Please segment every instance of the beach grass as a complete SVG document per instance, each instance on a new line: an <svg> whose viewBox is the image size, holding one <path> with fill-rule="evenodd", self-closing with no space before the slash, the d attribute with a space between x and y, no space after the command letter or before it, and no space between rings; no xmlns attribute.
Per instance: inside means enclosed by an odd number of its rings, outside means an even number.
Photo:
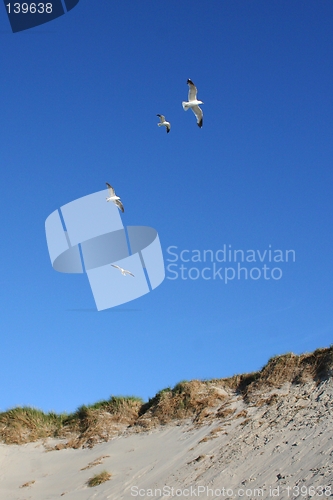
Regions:
<svg viewBox="0 0 333 500"><path fill-rule="evenodd" d="M99 485L111 479L112 476L111 473L110 473L105 470L100 473L95 475L91 478L88 480L87 485L90 487L94 487Z"/></svg>

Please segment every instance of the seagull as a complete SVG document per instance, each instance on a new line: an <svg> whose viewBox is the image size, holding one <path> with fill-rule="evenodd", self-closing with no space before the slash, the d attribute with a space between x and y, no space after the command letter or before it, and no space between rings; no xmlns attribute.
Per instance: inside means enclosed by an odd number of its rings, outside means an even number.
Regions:
<svg viewBox="0 0 333 500"><path fill-rule="evenodd" d="M186 111L190 108L191 108L195 115L197 119L197 123L200 128L202 127L203 123L203 113L200 107L199 108L199 104L205 104L201 101L197 99L197 89L193 82L189 79L188 78L187 83L189 86L188 102L183 101L182 104L184 110Z"/></svg>
<svg viewBox="0 0 333 500"><path fill-rule="evenodd" d="M124 269L117 265L111 264L112 267L119 269L122 274L122 275L126 276L126 274L128 274L134 277L134 273L133 275L130 271Z"/></svg>
<svg viewBox="0 0 333 500"><path fill-rule="evenodd" d="M124 208L120 200L120 197L117 196L114 189L110 184L106 182L107 187L109 191L110 197L105 199L107 202L112 201L116 204L121 211L124 212Z"/></svg>
<svg viewBox="0 0 333 500"><path fill-rule="evenodd" d="M165 126L166 128L166 132L169 133L170 131L171 126L170 122L169 122L165 120L165 116L158 114L157 115L160 119L160 123L156 124L160 127L161 126Z"/></svg>

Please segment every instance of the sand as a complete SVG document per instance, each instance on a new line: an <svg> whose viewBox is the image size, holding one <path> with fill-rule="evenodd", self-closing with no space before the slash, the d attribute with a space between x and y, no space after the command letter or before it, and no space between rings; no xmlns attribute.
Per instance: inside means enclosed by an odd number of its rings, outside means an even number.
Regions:
<svg viewBox="0 0 333 500"><path fill-rule="evenodd" d="M333 379L329 379L317 385L314 381L297 385L286 383L279 389L274 389L255 395L248 401L232 393L220 412L221 418L217 417L213 410L207 414L208 424L199 426L190 420L175 422L147 431L138 432L137 428L128 428L120 435L107 442L96 445L92 448L48 450L58 442L51 439L23 445L0 445L0 500L44 500L64 498L68 500L152 498L281 498L327 498L333 495L333 428L332 421ZM110 480L95 487L88 487L87 480L104 469L112 474Z"/></svg>

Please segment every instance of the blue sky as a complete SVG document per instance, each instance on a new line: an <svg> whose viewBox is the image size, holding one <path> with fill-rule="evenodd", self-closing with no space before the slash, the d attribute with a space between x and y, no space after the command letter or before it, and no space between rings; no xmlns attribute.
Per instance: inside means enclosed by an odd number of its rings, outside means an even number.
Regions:
<svg viewBox="0 0 333 500"><path fill-rule="evenodd" d="M333 328L332 291L333 29L333 5L331 1L238 0L213 2L193 1L118 2L81 0L70 13L42 26L13 35L4 8L0 9L1 169L2 264L1 283L1 411L17 405L31 405L47 411L74 411L78 406L116 395L138 395L146 400L159 390L185 379L223 377L261 368L271 356L291 351L300 353L331 345ZM115 187L125 206L123 224L151 226L158 231L167 269L170 246L177 247L176 252L227 248L249 250L294 249L296 261L265 264L282 269L282 279L234 279L227 283L220 279L177 279L166 269L166 280L150 294L115 308L97 312L86 275L59 274L52 269L47 249L44 226L47 215L72 200L104 189L106 180ZM197 85L199 99L203 100L204 124L200 130L191 111L183 112L181 102L187 98L187 78ZM157 127L157 113L165 114L172 124L171 133ZM206 263L182 262L177 263L202 270ZM264 264L247 262L248 270ZM238 266L215 262L218 266Z"/></svg>

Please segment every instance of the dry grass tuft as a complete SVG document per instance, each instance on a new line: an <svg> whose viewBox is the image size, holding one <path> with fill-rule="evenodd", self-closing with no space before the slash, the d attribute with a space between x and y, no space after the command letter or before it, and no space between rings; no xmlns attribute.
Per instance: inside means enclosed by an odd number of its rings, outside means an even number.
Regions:
<svg viewBox="0 0 333 500"><path fill-rule="evenodd" d="M220 433L227 435L227 434L222 426L219 426L210 431L209 435L205 436L204 438L199 441L199 443L206 442L213 439L217 438Z"/></svg>
<svg viewBox="0 0 333 500"><path fill-rule="evenodd" d="M267 398L260 398L255 401L255 406L260 407L264 406L265 405L269 405L269 406L277 403L279 399L279 398L278 394L274 393Z"/></svg>
<svg viewBox="0 0 333 500"><path fill-rule="evenodd" d="M212 440L212 437L206 436L200 440L199 443L199 444L202 443L209 441L211 438Z"/></svg>
<svg viewBox="0 0 333 500"><path fill-rule="evenodd" d="M192 417L198 424L206 417L210 415L208 408L212 408L220 403L225 397L215 388L208 382L203 382L196 380L189 382L182 382L178 384L172 389L164 390L160 392L143 407L141 414L135 424L146 429L160 424L164 425L173 420L180 420Z"/></svg>
<svg viewBox="0 0 333 500"><path fill-rule="evenodd" d="M245 409L241 411L237 414L235 416L236 419L240 418L247 417L248 414L247 409L246 411Z"/></svg>
<svg viewBox="0 0 333 500"><path fill-rule="evenodd" d="M90 406L82 406L71 417L69 424L76 435L68 444L73 448L86 447L92 447L99 442L108 441L112 436L116 435L125 428L133 424L137 419L143 402L140 398L130 397L113 397L108 401L100 402Z"/></svg>
<svg viewBox="0 0 333 500"><path fill-rule="evenodd" d="M106 471L102 471L101 473L97 474L88 480L87 485L90 487L94 487L99 485L111 479L111 475L110 473Z"/></svg>
<svg viewBox="0 0 333 500"><path fill-rule="evenodd" d="M80 469L81 471L89 469L95 466L99 465L103 463L103 459L106 458L110 457L110 455L106 455L102 456L89 463L86 467Z"/></svg>
<svg viewBox="0 0 333 500"><path fill-rule="evenodd" d="M28 487L34 484L35 482L35 480L31 480L31 481L25 483L20 486L20 488Z"/></svg>
<svg viewBox="0 0 333 500"><path fill-rule="evenodd" d="M188 465L199 462L203 460L207 457L205 454L201 454L203 455L200 455L191 461L186 464Z"/></svg>
<svg viewBox="0 0 333 500"><path fill-rule="evenodd" d="M223 431L224 431L224 427L223 426L219 426L217 427L212 430L211 430L210 434L213 435L214 435Z"/></svg>
<svg viewBox="0 0 333 500"><path fill-rule="evenodd" d="M219 408L216 414L216 417L224 420L226 419L235 413L236 410L233 408L226 408L223 404L223 406Z"/></svg>

